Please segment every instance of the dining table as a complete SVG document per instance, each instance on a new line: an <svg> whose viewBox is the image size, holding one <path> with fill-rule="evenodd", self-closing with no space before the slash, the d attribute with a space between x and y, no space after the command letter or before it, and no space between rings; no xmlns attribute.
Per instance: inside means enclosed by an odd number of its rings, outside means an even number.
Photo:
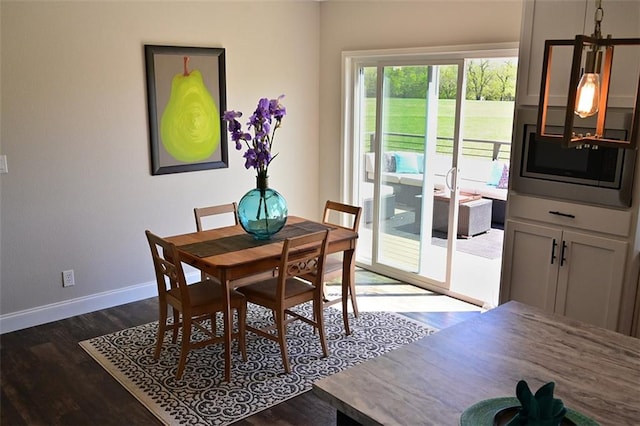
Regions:
<svg viewBox="0 0 640 426"><path fill-rule="evenodd" d="M274 272L279 265L284 242L288 238L300 236L329 229L328 238L327 254L343 252L342 285L343 295L355 293L355 251L358 232L342 228L296 216L289 216L283 229L267 240L258 240L246 233L240 225L230 226L171 236L164 239L176 245L182 262L200 270L218 279L225 290L223 317L224 325L224 362L225 368L224 377L227 382L231 382L231 366L232 319L230 304L230 292L235 288L256 282L250 278ZM347 297L343 297L342 307L346 334L350 334L348 323Z"/></svg>

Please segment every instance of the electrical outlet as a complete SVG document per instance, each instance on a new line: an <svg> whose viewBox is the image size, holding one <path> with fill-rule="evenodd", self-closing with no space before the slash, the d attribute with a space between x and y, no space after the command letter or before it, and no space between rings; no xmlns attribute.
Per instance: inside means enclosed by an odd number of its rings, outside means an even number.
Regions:
<svg viewBox="0 0 640 426"><path fill-rule="evenodd" d="M67 270L62 272L62 277L63 287L67 287L76 285L75 284L74 275L74 271L72 270Z"/></svg>

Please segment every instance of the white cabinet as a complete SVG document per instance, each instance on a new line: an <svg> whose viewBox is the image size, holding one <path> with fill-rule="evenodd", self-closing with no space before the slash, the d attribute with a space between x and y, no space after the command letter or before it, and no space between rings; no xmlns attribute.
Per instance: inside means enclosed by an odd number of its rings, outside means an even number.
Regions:
<svg viewBox="0 0 640 426"><path fill-rule="evenodd" d="M561 241L562 233L559 229L546 226L535 225L522 222L508 220L506 224L506 234L504 252L510 255L506 260L501 293L501 304L510 300L514 300L554 312L557 284L558 267L557 254L557 243ZM557 258L552 260L552 254Z"/></svg>
<svg viewBox="0 0 640 426"><path fill-rule="evenodd" d="M600 237L579 232L563 231L563 244L565 244L565 263L561 261L558 273L558 288L556 294L556 301L555 312L613 330L617 329L618 317L624 276L627 247L628 243L618 240Z"/></svg>
<svg viewBox="0 0 640 426"><path fill-rule="evenodd" d="M623 284L627 249L627 242L616 239L601 237L585 232L579 232L555 226L550 226L515 220L508 220L506 225L505 256L501 302L515 300L592 324L616 330Z"/></svg>
<svg viewBox="0 0 640 426"><path fill-rule="evenodd" d="M540 89L545 39L574 39L577 34L590 35L594 29L594 20L595 2L591 0L524 0L524 6L520 45L517 90L517 101L519 105L538 105ZM612 107L633 108L640 69L640 46L616 46L608 104ZM602 3L604 14L602 25L602 33L605 38L610 33L613 38L634 38L640 36L640 1L616 0L609 0ZM549 103L553 106L566 106L572 51L572 47L554 48L552 67L552 75L554 79L550 90Z"/></svg>

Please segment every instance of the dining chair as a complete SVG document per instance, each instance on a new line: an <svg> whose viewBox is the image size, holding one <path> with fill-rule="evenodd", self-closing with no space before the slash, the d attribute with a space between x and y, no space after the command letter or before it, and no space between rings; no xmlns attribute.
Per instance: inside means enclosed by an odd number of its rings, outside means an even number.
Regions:
<svg viewBox="0 0 640 426"><path fill-rule="evenodd" d="M230 203L198 208L194 208L194 214L196 222L196 227L199 232L204 230L203 221L204 218L215 216L219 216L225 214L227 215L232 214L233 222L231 220L227 220L230 226L233 224L238 225L237 206L238 205L234 202Z"/></svg>
<svg viewBox="0 0 640 426"><path fill-rule="evenodd" d="M277 276L263 281L239 288L238 291L244 294L248 302L266 307L271 310L274 323L260 328L247 324L247 330L274 341L279 344L285 372L290 373L290 365L288 356L286 334L287 325L292 322L298 320L304 321L314 327L318 332L324 358L328 356L328 351L324 326L322 295L322 286L319 278L311 282L299 279L298 276L314 271L317 277L321 277L326 257L326 251L328 243L328 229L320 232L287 239L284 242ZM298 312L293 312L291 308L312 300L313 314L310 318Z"/></svg>
<svg viewBox="0 0 640 426"><path fill-rule="evenodd" d="M239 222L236 202L199 208L194 208L194 213L196 224L196 231L201 232L207 229L211 229L211 227L205 227L206 224L212 225L213 221L207 221L207 219L221 219L215 221L216 227L230 225L239 225ZM234 286L243 285L249 282L255 282L270 277L275 276L275 271L269 271L238 279L233 281ZM209 280L218 281L216 277L212 276L201 270L201 280ZM229 220L232 216L233 220Z"/></svg>
<svg viewBox="0 0 640 426"><path fill-rule="evenodd" d="M222 336L217 336L216 327L216 313L224 311L224 288L217 282L206 280L191 284L187 284L176 246L147 230L145 231L152 255L158 289L159 311L159 323L154 358L158 360L161 350L165 333L171 329L173 343L177 342L178 330L182 330L180 357L176 375L177 380L181 378L184 370L188 353L193 349L202 347L214 343L223 342ZM245 329L246 315L246 298L240 293L232 289L230 296L231 308L237 312L237 331L232 334L234 338L238 340L238 346L244 360L246 361L246 333ZM192 326L207 335L208 338L192 341ZM173 312L173 322L168 324L168 309L170 305ZM206 327L205 320L210 320L210 328Z"/></svg>
<svg viewBox="0 0 640 426"><path fill-rule="evenodd" d="M358 230L362 211L361 207L350 205L328 200L325 205L322 222L327 225L351 230L357 232ZM343 254L333 254L327 256L326 262L324 268L321 283L323 290L323 296L324 308L341 302L346 299L351 301L355 318L358 316L358 311L355 290L355 281L353 276L351 280L351 286L346 293L342 292L341 297L331 300L326 299L324 288L326 282L342 276ZM302 277L310 281L316 280L315 273L312 272ZM344 321L345 330L348 330L347 318L345 315Z"/></svg>
<svg viewBox="0 0 640 426"><path fill-rule="evenodd" d="M205 220L215 217L217 225L223 224L234 225L238 225L239 223L237 213L237 204L234 202L230 203L205 207L194 208L194 213L196 224L196 229L199 233L205 229L203 224ZM216 279L202 271L201 274L201 280ZM231 215L232 215L233 220L229 220ZM221 220L217 220L222 216L224 216Z"/></svg>

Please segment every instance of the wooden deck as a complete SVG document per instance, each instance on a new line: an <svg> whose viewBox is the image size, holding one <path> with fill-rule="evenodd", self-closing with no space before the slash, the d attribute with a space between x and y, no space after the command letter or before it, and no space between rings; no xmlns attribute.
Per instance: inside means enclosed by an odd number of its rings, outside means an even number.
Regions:
<svg viewBox="0 0 640 426"><path fill-rule="evenodd" d="M480 301L487 305L496 306L498 303L503 233L502 229L492 229L487 233L465 239L456 239L456 253L453 266L453 280L450 290ZM421 250L419 236L402 230L406 225L394 226L390 223L385 223L386 232L380 233L378 262L403 271L416 274L418 279L423 279L426 284L445 281L446 267L446 236L435 237L427 244ZM371 256L372 232L370 227L361 227L357 258L361 265L371 264ZM398 208L396 216L401 216L407 212Z"/></svg>

